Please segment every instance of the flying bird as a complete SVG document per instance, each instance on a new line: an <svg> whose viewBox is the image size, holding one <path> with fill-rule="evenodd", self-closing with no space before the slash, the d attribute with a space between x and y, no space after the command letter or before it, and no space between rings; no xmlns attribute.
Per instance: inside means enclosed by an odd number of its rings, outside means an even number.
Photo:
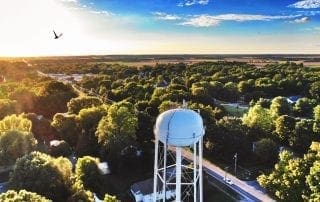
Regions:
<svg viewBox="0 0 320 202"><path fill-rule="evenodd" d="M60 33L58 36L54 30L53 31L54 35L54 39L59 39L63 34L64 33Z"/></svg>

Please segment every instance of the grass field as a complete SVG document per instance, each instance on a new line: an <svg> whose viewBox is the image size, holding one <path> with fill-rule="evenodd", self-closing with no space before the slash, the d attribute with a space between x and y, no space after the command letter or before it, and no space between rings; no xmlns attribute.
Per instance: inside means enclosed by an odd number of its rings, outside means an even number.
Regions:
<svg viewBox="0 0 320 202"><path fill-rule="evenodd" d="M239 105L231 104L221 104L225 109L227 111L228 115L232 116L241 117L243 116L243 114L247 113L248 109L248 107Z"/></svg>

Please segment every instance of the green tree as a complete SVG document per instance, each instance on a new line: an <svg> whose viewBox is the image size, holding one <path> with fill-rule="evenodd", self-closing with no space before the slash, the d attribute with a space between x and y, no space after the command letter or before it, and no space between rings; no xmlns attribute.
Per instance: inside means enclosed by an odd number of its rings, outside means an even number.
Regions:
<svg viewBox="0 0 320 202"><path fill-rule="evenodd" d="M320 100L320 81L317 81L311 84L309 92L312 97L318 100Z"/></svg>
<svg viewBox="0 0 320 202"><path fill-rule="evenodd" d="M12 100L16 100L18 104L17 106L17 110L20 112L34 112L36 103L36 94L29 89L25 87L15 89L11 94L10 92L9 98Z"/></svg>
<svg viewBox="0 0 320 202"><path fill-rule="evenodd" d="M320 200L320 164L320 160L318 160L314 162L312 167L310 169L310 173L307 177L306 182L311 191L310 198L309 196L309 201L313 201L315 202Z"/></svg>
<svg viewBox="0 0 320 202"><path fill-rule="evenodd" d="M67 110L67 104L70 100L72 98L76 97L77 95L73 89L71 85L66 85L61 82L51 80L45 83L43 83L38 91L37 102L36 101L35 113L39 114L51 119L56 113L60 113L68 111Z"/></svg>
<svg viewBox="0 0 320 202"><path fill-rule="evenodd" d="M276 121L275 122L275 132L277 136L277 137L281 142L286 143L288 142L289 138L291 138L293 135L295 128L296 121L295 118L292 117L287 115L283 115L279 117L278 117Z"/></svg>
<svg viewBox="0 0 320 202"><path fill-rule="evenodd" d="M137 118L135 114L134 109L132 104L127 102L121 102L113 104L109 107L107 116L103 117L99 123L97 130L97 134L99 142L104 144L107 148L111 147L116 144L120 143L125 144L131 139L135 139L135 134L137 126Z"/></svg>
<svg viewBox="0 0 320 202"><path fill-rule="evenodd" d="M36 139L34 138L32 133L30 132L17 131L13 130L8 130L10 131L1 132L0 135L0 164L5 165L10 165L14 164L15 160L20 157L34 150L37 143Z"/></svg>
<svg viewBox="0 0 320 202"><path fill-rule="evenodd" d="M313 126L313 130L314 132L319 134L320 132L320 105L317 105L314 109L314 121L315 121Z"/></svg>
<svg viewBox="0 0 320 202"><path fill-rule="evenodd" d="M319 198L319 171L320 153L320 149L319 142L313 142L310 147L310 149L307 154L300 158L295 156L290 152L286 151L282 151L279 155L279 161L274 167L273 171L269 174L263 174L258 177L258 181L262 187L263 187L270 193L275 196L277 201L284 201L288 202L295 201L317 201Z"/></svg>
<svg viewBox="0 0 320 202"><path fill-rule="evenodd" d="M269 109L271 104L270 100L264 98L260 98L256 103L258 105L260 105L264 108Z"/></svg>
<svg viewBox="0 0 320 202"><path fill-rule="evenodd" d="M17 101L8 99L0 99L0 119L2 119L6 116L13 114L18 113Z"/></svg>
<svg viewBox="0 0 320 202"><path fill-rule="evenodd" d="M102 105L103 102L99 98L95 97L86 96L82 97L73 98L69 101L67 105L68 108L68 112L72 114L77 114L79 113L81 109L89 108L91 107L98 106Z"/></svg>
<svg viewBox="0 0 320 202"><path fill-rule="evenodd" d="M17 192L13 190L9 190L9 191L0 194L0 201L5 202L49 202L52 200L49 200L44 197L32 192L29 192L25 190L21 190L18 192Z"/></svg>
<svg viewBox="0 0 320 202"><path fill-rule="evenodd" d="M16 130L30 132L32 127L32 122L26 118L23 118L23 115L18 115L12 114L14 115L7 116L3 119L0 122L0 132L4 132L10 130Z"/></svg>
<svg viewBox="0 0 320 202"><path fill-rule="evenodd" d="M100 163L99 159L91 157L92 156L85 156L83 157L78 159L77 164L76 162L75 174L76 180L81 182L83 184L84 188L89 190L93 192L99 192L101 181L100 183L101 175L98 166L99 162Z"/></svg>
<svg viewBox="0 0 320 202"><path fill-rule="evenodd" d="M265 163L269 165L273 164L276 160L278 155L278 147L276 143L272 140L268 138L264 138L255 143L254 155L255 154L257 156L260 162Z"/></svg>
<svg viewBox="0 0 320 202"><path fill-rule="evenodd" d="M95 134L99 123L103 116L107 115L107 106L103 105L100 106L83 109L82 109L77 116L77 119L79 123L79 125L82 131L79 137L78 143L76 149L77 152L79 156L86 155L91 155L95 154L98 150L98 142L97 138Z"/></svg>
<svg viewBox="0 0 320 202"><path fill-rule="evenodd" d="M120 200L116 200L118 199L114 196L108 195L110 194L105 194L105 196L103 202L117 202Z"/></svg>
<svg viewBox="0 0 320 202"><path fill-rule="evenodd" d="M313 120L303 119L297 122L296 123L294 133L291 134L288 141L289 141L289 145L294 148L294 150L299 152L304 153L307 151L310 146L312 141L315 140L315 136L313 130L313 126L314 122Z"/></svg>
<svg viewBox="0 0 320 202"><path fill-rule="evenodd" d="M253 90L254 86L254 84L253 80L248 80L250 81L240 81L238 85L237 86L239 92L243 94L248 93L249 93Z"/></svg>
<svg viewBox="0 0 320 202"><path fill-rule="evenodd" d="M291 107L289 103L288 103L286 98L284 97L278 96L273 99L270 106L270 111L271 117L276 118L282 115L290 115L291 113Z"/></svg>
<svg viewBox="0 0 320 202"><path fill-rule="evenodd" d="M160 113L164 112L170 109L174 109L180 107L181 105L179 103L170 101L163 101L159 107L158 106L159 112Z"/></svg>
<svg viewBox="0 0 320 202"><path fill-rule="evenodd" d="M49 152L49 154L55 157L57 157L61 156L66 157L70 156L72 152L71 148L68 143L63 140L59 141L58 140L54 140L57 141L56 144L52 145L50 145Z"/></svg>
<svg viewBox="0 0 320 202"><path fill-rule="evenodd" d="M68 202L95 202L94 196L92 192L88 190L85 190L83 185L81 181L75 181L72 186L72 195L69 197Z"/></svg>
<svg viewBox="0 0 320 202"><path fill-rule="evenodd" d="M272 131L274 126L269 110L264 108L260 105L259 104L257 105L252 106L254 107L250 107L248 113L244 114L243 119L242 117L243 124L249 127L250 128L257 129L264 132L269 133Z"/></svg>
<svg viewBox="0 0 320 202"><path fill-rule="evenodd" d="M70 196L71 190L72 164L68 159L60 157L58 158L54 158L48 155L38 152L33 152L17 160L13 171L10 176L9 183L10 187L16 190L25 189L29 191L35 192L55 201L63 201Z"/></svg>
<svg viewBox="0 0 320 202"><path fill-rule="evenodd" d="M107 108L109 108L105 105L101 105L101 106L94 107L81 109L77 117L77 118L82 129L88 132L91 131L95 132L99 122L103 116L105 116L107 113Z"/></svg>
<svg viewBox="0 0 320 202"><path fill-rule="evenodd" d="M274 170L268 175L262 175L258 177L258 181L261 186L265 188L276 197L277 201L288 201L286 202L295 201L302 201L302 194L305 187L305 176L306 172L304 160L299 158L297 159L293 159L293 154L287 151L282 151L279 156L279 162L275 166Z"/></svg>
<svg viewBox="0 0 320 202"><path fill-rule="evenodd" d="M57 113L53 118L53 120L51 124L58 132L60 137L68 143L72 147L76 146L78 141L81 130L78 123L77 117L76 115L72 115Z"/></svg>
<svg viewBox="0 0 320 202"><path fill-rule="evenodd" d="M232 82L229 82L224 85L223 97L223 101L224 100L232 102L237 101L238 97L239 99L239 94L238 89L236 84Z"/></svg>
<svg viewBox="0 0 320 202"><path fill-rule="evenodd" d="M211 153L218 158L223 159L232 159L232 156L237 152L241 156L250 156L251 152L251 143L248 138L246 126L243 125L240 118L230 117L225 117L216 122L216 126L212 133L208 133L206 138L206 142L209 141L208 146L210 146L210 143L213 143L213 149L207 151ZM210 147L206 148L209 149Z"/></svg>
<svg viewBox="0 0 320 202"><path fill-rule="evenodd" d="M47 143L52 140L54 139L54 138L57 134L56 130L51 126L51 120L48 119L41 115L38 115L34 113L27 113L29 114L24 114L22 115L23 117L28 119L32 122L32 126L31 130L34 136L38 141L40 143Z"/></svg>
<svg viewBox="0 0 320 202"><path fill-rule="evenodd" d="M314 108L316 104L315 100L314 100L307 98L301 98L295 103L294 107L294 111L297 116L304 117L312 117L313 113L313 108Z"/></svg>

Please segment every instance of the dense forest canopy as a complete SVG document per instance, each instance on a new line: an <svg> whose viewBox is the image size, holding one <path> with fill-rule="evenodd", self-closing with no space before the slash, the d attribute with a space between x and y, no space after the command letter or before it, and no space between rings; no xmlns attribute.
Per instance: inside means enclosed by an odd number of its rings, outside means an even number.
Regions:
<svg viewBox="0 0 320 202"><path fill-rule="evenodd" d="M120 174L129 171L135 173L152 170L152 154L153 126L159 113L172 108L181 107L183 101L187 101L187 107L199 111L204 120L206 131L204 146L205 157L214 162L231 164L234 153L238 153L240 165L248 168L253 168L251 177L257 176L259 171L266 173L259 177L259 181L277 200L300 199L295 190L284 191L286 187L271 178L284 169L289 177L288 182L301 181L300 194L303 199L312 200L320 193L314 182L319 182L319 160L317 150L313 149L320 140L320 69L307 67L294 63L275 63L260 67L241 62L201 62L193 64L177 63L138 67L74 59L70 60L30 59L28 63L13 61L0 61L0 69L2 81L0 85L0 154L0 165L19 165L34 157L50 164L52 175L61 176L62 181L59 185L63 191L61 196L51 196L49 191L42 187L31 189L25 184L16 184L21 177L17 166L11 178L11 186L17 190L24 189L35 192L57 202L63 198L81 198L92 199L92 192L98 193L102 199L107 192L122 197L112 185L100 182L97 171L98 157L101 161L108 160L112 172ZM8 150L3 142L11 142L15 139L24 143L24 150L16 152L17 147ZM80 158L74 174L67 158L71 153ZM300 166L305 175L296 175L282 166ZM56 167L57 162L62 162L71 172L62 174ZM52 72L70 76L66 79L56 80L49 77ZM292 153L280 153L280 158L278 163L278 151L281 146ZM59 145L50 146L51 140L58 140ZM82 80L76 80L74 74L82 75ZM73 177L71 181L64 181L66 175ZM135 154L141 149L144 155L140 157ZM95 170L94 174L87 171L88 168ZM3 160L7 156L11 156L10 160ZM135 167L139 161L145 163ZM40 153L29 153L36 150Z"/></svg>

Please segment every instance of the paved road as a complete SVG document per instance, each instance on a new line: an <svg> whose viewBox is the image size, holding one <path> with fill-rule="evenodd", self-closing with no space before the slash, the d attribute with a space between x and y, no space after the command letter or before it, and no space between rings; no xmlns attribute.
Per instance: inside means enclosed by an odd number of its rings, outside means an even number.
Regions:
<svg viewBox="0 0 320 202"><path fill-rule="evenodd" d="M261 187L254 186L250 183L240 180L234 176L230 174L228 174L227 178L233 181L233 185L225 184L243 197L245 201L260 201L267 202L276 201L271 198L265 193L261 190ZM225 183L223 179L225 175L225 171L208 161L204 159L203 162L203 170L209 175L213 177L217 180L223 183ZM182 154L185 159L192 160L193 158L193 154L189 151L184 149L182 153Z"/></svg>

